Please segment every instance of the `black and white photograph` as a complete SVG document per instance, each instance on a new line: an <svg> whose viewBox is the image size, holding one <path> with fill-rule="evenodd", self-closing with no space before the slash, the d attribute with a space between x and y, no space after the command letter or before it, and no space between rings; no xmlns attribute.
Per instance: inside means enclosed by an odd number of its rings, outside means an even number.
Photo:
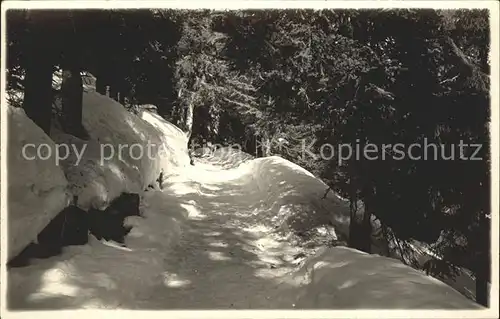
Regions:
<svg viewBox="0 0 500 319"><path fill-rule="evenodd" d="M451 318L498 318L499 67L498 50L499 3L495 1L357 1L356 6L345 1L165 1L148 5L148 1L6 1L2 3L1 198L1 319L50 311L50 319L65 310L115 310L141 317L141 311L155 310L168 319L170 311L219 311L221 318L260 317L256 311L281 310L272 317L301 318L361 317L393 318L398 317L434 317L433 310ZM203 312L191 316L203 319Z"/></svg>

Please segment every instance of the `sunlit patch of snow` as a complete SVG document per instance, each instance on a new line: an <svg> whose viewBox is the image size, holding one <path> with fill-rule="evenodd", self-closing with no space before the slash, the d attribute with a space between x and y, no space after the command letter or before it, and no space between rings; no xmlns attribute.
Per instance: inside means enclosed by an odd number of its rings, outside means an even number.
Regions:
<svg viewBox="0 0 500 319"><path fill-rule="evenodd" d="M207 251L208 258L211 260L218 261L224 261L231 260L231 258L227 256L225 256L222 252L214 251Z"/></svg>
<svg viewBox="0 0 500 319"><path fill-rule="evenodd" d="M210 245L208 246L215 247L224 248L228 247L228 244L225 242L213 242L208 244Z"/></svg>
<svg viewBox="0 0 500 319"><path fill-rule="evenodd" d="M164 274L163 272L163 282L165 286L172 288L178 288L187 286L191 284L190 280L180 278L178 274L172 273L165 272Z"/></svg>
<svg viewBox="0 0 500 319"><path fill-rule="evenodd" d="M211 185L205 185L204 188L205 188L212 191L218 191L223 189L220 187L215 186Z"/></svg>
<svg viewBox="0 0 500 319"><path fill-rule="evenodd" d="M198 220L206 218L207 216L202 213L195 205L189 204L185 204L183 203L179 205L188 212L188 217L191 219L196 219Z"/></svg>
<svg viewBox="0 0 500 319"><path fill-rule="evenodd" d="M68 283L70 272L75 271L66 264L62 263L57 263L54 268L49 269L42 274L41 279L40 285L39 289L35 292L29 295L27 299L30 301L41 301L45 299L51 298L55 296L63 296L76 297L79 293L80 289L76 286Z"/></svg>
<svg viewBox="0 0 500 319"><path fill-rule="evenodd" d="M340 286L339 285L339 289L343 289L351 287L355 285L356 283L356 281L354 280L348 280L345 282Z"/></svg>
<svg viewBox="0 0 500 319"><path fill-rule="evenodd" d="M102 243L107 246L110 247L121 250L129 252L133 251L132 250L132 249L125 247L124 247L117 243L116 242L103 240Z"/></svg>
<svg viewBox="0 0 500 319"><path fill-rule="evenodd" d="M178 183L169 187L169 190L171 190L177 195L183 195L192 193L196 192L196 189L186 184L182 183Z"/></svg>
<svg viewBox="0 0 500 319"><path fill-rule="evenodd" d="M218 231L208 231L210 232L206 232L202 235L211 237L213 236L214 237L222 235L222 233Z"/></svg>
<svg viewBox="0 0 500 319"><path fill-rule="evenodd" d="M255 224L257 225L252 225L242 228L243 230L248 232L260 234L264 234L268 233L273 230L272 229L271 227L261 224ZM261 239L265 241L270 239Z"/></svg>

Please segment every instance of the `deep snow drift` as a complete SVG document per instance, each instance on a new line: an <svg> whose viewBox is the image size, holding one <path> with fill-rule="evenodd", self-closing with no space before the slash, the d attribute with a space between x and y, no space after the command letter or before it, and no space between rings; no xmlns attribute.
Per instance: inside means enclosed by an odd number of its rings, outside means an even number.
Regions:
<svg viewBox="0 0 500 319"><path fill-rule="evenodd" d="M83 106L83 124L91 138L86 141L64 133L53 126L50 138L27 117L22 109L8 105L9 127L8 155L9 175L9 243L8 260L20 253L29 243L33 242L45 226L77 196L77 206L85 210L91 208L104 209L123 192L143 194L144 189L155 182L161 172L166 176L179 173L189 162L187 151L187 138L179 129L152 113L143 113L141 118L125 110L123 106L111 99L95 92L95 87L84 83ZM61 74L57 71L54 75L53 88L58 89L61 83ZM23 147L31 143L25 150L27 156L23 155ZM63 159L57 161L57 151ZM67 149L56 145L68 145ZM18 98L22 98L22 93L18 93ZM144 155L140 157L141 148Z"/></svg>
<svg viewBox="0 0 500 319"><path fill-rule="evenodd" d="M8 199L9 218L8 247L7 259L16 256L23 248L36 239L38 233L62 210L69 204L70 195L67 189L68 184L63 172L53 160L36 160L37 155L44 158L55 149L55 144L45 133L28 118L22 109L8 107L9 124L8 129L8 153L7 164L9 168ZM49 148L43 147L38 155L34 145L41 145L46 144ZM34 144L30 147L23 148L30 143Z"/></svg>
<svg viewBox="0 0 500 319"><path fill-rule="evenodd" d="M180 167L190 164L187 152L187 139L180 130L152 113L144 114L141 118L129 112L120 104L114 100L95 92L93 87L86 86L83 95L83 124L91 138L88 142L54 129L50 136L58 143L72 145L80 152L84 150L82 159L77 163L77 151L71 151L69 158L61 162L73 195L78 195L78 206L86 211L90 207L105 209L109 203L123 192L134 193L142 193L147 186L154 183L162 171L166 175L177 173ZM55 74L55 87L59 86L60 76Z"/></svg>
<svg viewBox="0 0 500 319"><path fill-rule="evenodd" d="M271 157L245 161L230 170L203 161L190 166L186 148L186 136L172 125L152 113L144 112L140 118L128 113L116 102L89 90L84 97L84 124L92 138L94 152L88 151L79 165L73 166L74 157L64 164L71 192L79 196L79 207L104 206L121 191L138 191L141 195L141 216L128 217L126 224L134 226L125 241L126 247L99 241L92 237L87 245L67 247L61 255L45 259L33 260L30 266L9 269L8 306L16 310L31 309L97 308L148 309L189 309L228 308L240 309L313 308L317 309L362 308L480 308L452 288L395 260L340 247L317 250L292 246L287 239L277 235L276 230L308 228L331 222L335 237L346 232L348 205L343 199L331 193L322 201L325 185L305 170L279 157ZM100 143L145 143L149 140L167 144L165 153L154 160L112 159L103 166L97 162L95 152ZM162 184L163 189L143 189L157 178L162 170L166 177ZM83 143L59 132L53 139ZM26 169L30 179L37 179L37 172ZM37 141L39 135L26 137L27 141ZM62 177L57 185L64 189L65 181Z"/></svg>

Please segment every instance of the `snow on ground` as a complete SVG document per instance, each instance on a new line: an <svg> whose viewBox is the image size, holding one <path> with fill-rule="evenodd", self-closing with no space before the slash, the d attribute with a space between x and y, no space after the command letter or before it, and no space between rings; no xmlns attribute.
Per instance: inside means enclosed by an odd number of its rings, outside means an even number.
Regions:
<svg viewBox="0 0 500 319"><path fill-rule="evenodd" d="M142 209L146 218L131 217L126 223L138 223L126 239L127 248L115 247L95 241L86 246L69 248L60 256L38 261L35 265L10 270L10 286L9 305L18 309L104 308L143 309L273 309L314 308L318 309L361 308L478 308L474 303L442 283L393 259L364 254L347 248L330 248L318 252L308 251L292 246L285 240L273 234L271 225L266 221L271 202L280 200L269 195L271 189L293 184L298 190L309 175L278 158L264 158L247 162L234 169L226 170L210 164L200 163L166 181L163 190L146 191ZM263 186L262 181L256 181L256 175L263 178L256 168L269 175L276 174L285 182ZM312 182L302 186L304 192L314 192ZM306 199L291 196L288 200L300 199L303 205ZM269 177L268 182L275 182L274 178Z"/></svg>
<svg viewBox="0 0 500 319"><path fill-rule="evenodd" d="M273 223L282 223L280 226L286 229L292 229L296 231L304 231L330 223L334 225L338 237L348 235L349 226L349 203L331 191L326 198L322 199L328 186L316 178L307 170L278 156L257 159L251 162L252 179L257 187L264 195L262 202L267 211L266 218L270 218Z"/></svg>
<svg viewBox="0 0 500 319"><path fill-rule="evenodd" d="M46 144L53 150L55 146L53 141L37 126L26 115L24 110L8 106L8 149L9 181L8 185L9 235L7 258L14 257L31 242L36 239L39 232L61 211L69 204L70 196L66 189L67 183L62 170L50 158L46 160L34 160L38 156L45 158L49 153L49 148L40 148L39 156L34 146ZM30 147L25 148L25 152L23 156L23 148L30 143L34 144Z"/></svg>
<svg viewBox="0 0 500 319"><path fill-rule="evenodd" d="M168 199L157 192L150 192L145 195L147 205L143 208L144 218L130 217L127 223L134 226L126 241L128 247L121 247L110 242L101 242L91 236L89 244L82 246L74 246L66 247L61 255L47 259L38 259L28 267L14 268L9 271L8 290L8 305L20 309L63 309L86 308L137 308L148 305L152 287L164 280L164 262L181 233L181 221L187 218L179 211L169 210Z"/></svg>
<svg viewBox="0 0 500 319"><path fill-rule="evenodd" d="M237 167L243 163L250 160L254 158L253 156L247 153L241 151L236 146L232 147L216 147L211 148L206 146L194 149L192 154L197 157L201 157L203 162L212 164L221 167L228 169Z"/></svg>
<svg viewBox="0 0 500 319"><path fill-rule="evenodd" d="M305 279L306 287L301 293L296 303L297 308L320 308L330 304L337 309L355 309L362 308L385 309L409 308L413 309L464 308L475 309L479 307L472 301L467 299L455 290L438 280L424 275L419 271L413 269L394 259L368 254L352 249L344 247L338 247L327 249L323 249L312 258L297 272L296 276Z"/></svg>

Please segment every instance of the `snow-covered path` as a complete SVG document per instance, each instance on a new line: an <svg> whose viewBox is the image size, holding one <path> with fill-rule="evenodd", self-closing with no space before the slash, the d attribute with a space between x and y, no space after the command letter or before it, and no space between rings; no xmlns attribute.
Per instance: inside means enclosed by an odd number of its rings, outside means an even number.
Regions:
<svg viewBox="0 0 500 319"><path fill-rule="evenodd" d="M330 248L298 265L294 258L300 250L271 235L263 212L273 206L268 195L281 183L275 183L262 190L262 177L254 171L263 160L245 162L236 169L224 170L210 164L200 163L166 180L162 191L146 191L143 201L144 218L134 217L127 222L135 226L126 240L128 248L119 248L93 240L87 246L70 247L60 256L37 261L31 266L11 269L9 278L10 294L9 305L17 309L118 308L127 309L272 309L313 308L317 309L376 308L477 308L475 304L444 284L406 266L395 260L361 253L345 248ZM269 165L273 163L273 171L276 176L284 175L290 184L300 183L301 174L294 176L282 162L264 159Z"/></svg>
<svg viewBox="0 0 500 319"><path fill-rule="evenodd" d="M270 229L256 227L258 223L252 213L259 204L259 194L252 187L250 171L246 171L244 165L239 169L225 171L206 164L198 164L177 177L166 181L164 191L150 191L145 194L144 203L145 220L139 222L126 239L129 251L94 241L87 247L71 247L62 255L46 260L37 261L35 265L23 268L16 268L11 271L11 306L22 308L110 307L151 309L256 308L277 308L276 300L271 301L270 296L280 276L291 269L286 257L293 259L293 254L296 250L267 236ZM175 232L167 223L173 220L157 218L162 213L180 221L178 242L173 244L161 237L162 228L167 232ZM40 282L40 286L34 289L29 282ZM132 265L143 266L140 270ZM117 265L123 265L122 269L117 269ZM145 258L150 261L141 264Z"/></svg>
<svg viewBox="0 0 500 319"><path fill-rule="evenodd" d="M292 307L291 299L283 298L273 294L279 286L282 291L281 277L293 269L293 256L298 250L290 246L286 242L277 240L269 235L272 230L260 224L255 213L259 208L261 198L256 184L252 182L252 172L246 169L251 166L243 165L239 169L223 170L203 163L199 163L188 171L183 180L177 180L163 190L163 195L179 201L179 205L185 209L188 216L185 230L181 236L179 243L167 258L164 282L159 282L153 290L153 295L147 302L149 307L188 309L224 308L233 309Z"/></svg>

